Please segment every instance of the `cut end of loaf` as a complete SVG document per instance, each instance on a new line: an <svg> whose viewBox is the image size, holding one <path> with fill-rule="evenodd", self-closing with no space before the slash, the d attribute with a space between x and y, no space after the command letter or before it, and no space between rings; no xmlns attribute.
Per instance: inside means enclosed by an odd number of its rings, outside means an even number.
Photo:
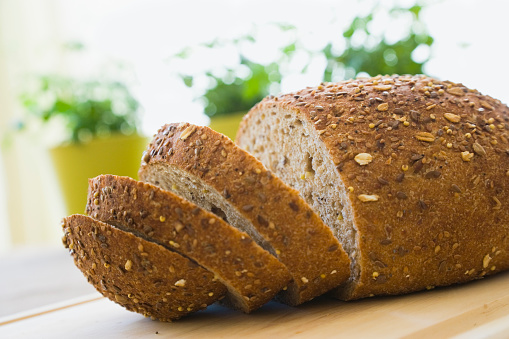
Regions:
<svg viewBox="0 0 509 339"><path fill-rule="evenodd" d="M299 116L292 110L275 107L261 113L247 117L246 123L251 127L241 130L241 136L236 140L238 144L256 157L285 182L297 190L306 201L320 216L331 229L336 238L341 242L351 261L351 272L350 282L344 284L340 289L336 289L333 293L342 295L342 291L352 289L352 282L358 279L360 268L357 264L357 234L348 195L348 188L344 186L334 164L323 146L314 127Z"/></svg>

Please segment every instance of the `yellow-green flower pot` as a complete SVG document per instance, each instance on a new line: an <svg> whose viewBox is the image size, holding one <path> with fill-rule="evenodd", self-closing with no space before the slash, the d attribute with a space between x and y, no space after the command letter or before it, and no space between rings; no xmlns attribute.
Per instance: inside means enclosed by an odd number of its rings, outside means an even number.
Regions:
<svg viewBox="0 0 509 339"><path fill-rule="evenodd" d="M242 119L246 112L237 112L239 113L234 113L226 115L222 115L218 117L212 117L209 126L212 129L225 135L234 140L240 123Z"/></svg>
<svg viewBox="0 0 509 339"><path fill-rule="evenodd" d="M97 138L86 144L68 145L55 147L50 150L50 154L53 162L65 203L68 214L80 213L84 213L85 209L88 185L88 179L101 174L111 174L127 176L137 179L137 174L140 164L141 156L149 141L146 137L135 135L127 136L118 134L103 138Z"/></svg>

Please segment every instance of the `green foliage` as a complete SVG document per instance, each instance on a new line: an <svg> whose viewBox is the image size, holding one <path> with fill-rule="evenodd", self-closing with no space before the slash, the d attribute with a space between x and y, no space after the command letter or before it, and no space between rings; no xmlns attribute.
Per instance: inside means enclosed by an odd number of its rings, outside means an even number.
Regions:
<svg viewBox="0 0 509 339"><path fill-rule="evenodd" d="M266 65L252 61L250 58L240 51L240 46L245 43L255 43L256 39L250 34L241 36L230 41L216 40L200 45L211 50L217 48L228 46L234 46L238 52L239 61L238 65L245 67L249 70L248 76L242 76L234 69L226 68L221 76L217 76L212 72L208 70L205 74L211 84L199 98L204 102L204 110L205 114L211 117L246 111L260 101L269 94L271 88L278 88L282 78L280 67L296 49L295 42L281 48L280 53L280 57L276 60ZM190 57L195 51L190 47L186 47L172 57L183 60ZM194 87L195 83L195 75L185 74L179 74L180 78L187 87ZM286 31L295 30L295 26L283 24L276 24L281 31Z"/></svg>
<svg viewBox="0 0 509 339"><path fill-rule="evenodd" d="M35 79L36 83L33 90L22 94L21 101L27 112L26 120L20 125L21 129L34 120L38 121L44 124L57 119L62 120L69 134L68 139L74 143L84 142L94 137L116 133L131 134L135 132L138 123L137 116L139 105L123 83L111 81L83 81L55 76L42 76Z"/></svg>
<svg viewBox="0 0 509 339"><path fill-rule="evenodd" d="M312 58L318 56L326 58L326 66L323 72L322 81L326 82L339 80L338 73L347 79L365 73L371 76L382 74L423 74L423 67L428 60L413 60L412 53L419 47L432 45L433 41L420 17L423 6L418 3L409 8L395 7L387 10L377 4L368 15L355 17L338 37L345 47L338 53L335 47L339 41L331 41L318 51L306 50L297 38L281 47L279 57L268 65L264 65L254 62L242 52L240 46L247 42L256 42L255 36L249 34L232 40L226 43L237 48L240 64L249 68L250 74L246 77L241 77L232 69L227 69L221 77L210 72L205 73L211 84L200 98L204 103L204 112L209 116L214 116L248 110L275 89L279 89L279 84L286 74L282 71L291 61L296 52L304 52ZM394 20L404 16L411 19L407 34L397 41L389 42L382 31L375 35L369 28L380 13L386 14ZM196 75L180 74L182 81L189 87L194 87ZM193 49L189 47L174 56L180 59L185 59L193 55ZM226 42L215 40L201 46L210 49L224 46ZM293 25L277 24L282 32L297 31ZM302 68L300 72L307 72L309 63ZM360 44L358 36L365 37Z"/></svg>
<svg viewBox="0 0 509 339"><path fill-rule="evenodd" d="M363 32L367 38L372 35L368 28L370 23L373 21L376 8L369 15L354 18L352 22L343 34L346 43L346 47L342 54L337 56L332 53L332 43L330 43L322 50L328 62L324 72L323 81L331 81L333 73L337 68L344 68L349 71L352 77L362 72L366 73L372 76L380 74L422 74L424 65L428 59L419 62L412 59L412 52L421 45L431 46L433 43L433 38L424 29L421 33L418 29L424 27L419 16L422 9L421 5L415 5L410 8L406 9L398 7L390 10L391 16L395 17L409 12L412 16L412 24L407 36L393 43L388 43L383 36L374 47L369 47L364 44L359 47L354 47L352 41L354 34L358 32Z"/></svg>
<svg viewBox="0 0 509 339"><path fill-rule="evenodd" d="M249 107L253 106L267 95L270 84L274 81L271 77L270 69L274 69L273 72L279 75L278 66L275 62L267 66L252 62L245 58L242 58L241 65L245 65L250 69L251 74L248 78L244 79L235 75L233 71L229 70L230 76L235 77L232 82L226 83L223 78L215 77L210 73L206 74L215 80L215 86L204 94L207 103L204 109L206 114L210 116L219 115L242 111Z"/></svg>

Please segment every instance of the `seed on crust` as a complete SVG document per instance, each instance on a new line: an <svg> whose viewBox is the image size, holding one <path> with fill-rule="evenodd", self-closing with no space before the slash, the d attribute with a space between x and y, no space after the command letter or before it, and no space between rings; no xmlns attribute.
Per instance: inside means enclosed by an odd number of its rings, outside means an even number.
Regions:
<svg viewBox="0 0 509 339"><path fill-rule="evenodd" d="M494 109L493 106L492 106L487 102L483 100L482 100L479 102L482 107L486 109L492 110Z"/></svg>
<svg viewBox="0 0 509 339"><path fill-rule="evenodd" d="M149 159L151 158L149 153L145 151L144 151L142 155L142 161L143 163L147 163L151 160Z"/></svg>
<svg viewBox="0 0 509 339"><path fill-rule="evenodd" d="M471 160L474 155L475 154L468 152L470 151L463 151L465 152L461 152L461 156L463 161L468 162Z"/></svg>
<svg viewBox="0 0 509 339"><path fill-rule="evenodd" d="M462 118L458 115L451 113L444 113L444 117L449 121L455 123L459 122L461 119Z"/></svg>
<svg viewBox="0 0 509 339"><path fill-rule="evenodd" d="M372 161L373 157L368 153L360 153L356 155L354 159L359 165L363 166L368 164Z"/></svg>
<svg viewBox="0 0 509 339"><path fill-rule="evenodd" d="M379 196L374 194L372 195L364 194L360 194L359 196L358 194L358 199L362 201L363 202L374 202L379 200Z"/></svg>
<svg viewBox="0 0 509 339"><path fill-rule="evenodd" d="M400 191L399 191L396 193L396 197L399 199L407 199L407 196L404 192Z"/></svg>
<svg viewBox="0 0 509 339"><path fill-rule="evenodd" d="M388 107L388 103L382 103L378 105L377 108L378 111L387 111L389 106Z"/></svg>
<svg viewBox="0 0 509 339"><path fill-rule="evenodd" d="M178 233L179 232L184 228L184 226L180 221L176 221L174 224L175 231Z"/></svg>
<svg viewBox="0 0 509 339"><path fill-rule="evenodd" d="M428 179L435 179L440 177L441 176L441 172L436 170L431 170L433 171L430 171L425 174L425 178Z"/></svg>
<svg viewBox="0 0 509 339"><path fill-rule="evenodd" d="M390 85L376 85L378 86L374 86L373 89L380 91L388 91L393 87Z"/></svg>
<svg viewBox="0 0 509 339"><path fill-rule="evenodd" d="M486 156L486 152L484 148L479 144L476 142L474 142L474 144L472 146L474 152L478 155L482 156Z"/></svg>
<svg viewBox="0 0 509 339"><path fill-rule="evenodd" d="M418 132L415 136L418 140L428 142L434 142L435 138L432 133L426 132Z"/></svg>
<svg viewBox="0 0 509 339"><path fill-rule="evenodd" d="M502 204L498 198L496 197L492 197L493 201L497 204L491 209L498 210L500 210L502 205Z"/></svg>
<svg viewBox="0 0 509 339"><path fill-rule="evenodd" d="M488 267L490 262L492 259L490 255L488 254L487 253L483 259L483 268L487 268Z"/></svg>
<svg viewBox="0 0 509 339"><path fill-rule="evenodd" d="M196 126L194 125L190 125L181 133L180 138L181 140L185 140L190 136L196 131Z"/></svg>
<svg viewBox="0 0 509 339"><path fill-rule="evenodd" d="M185 279L181 279L177 281L177 283L176 281L174 285L180 287L184 287L186 285L186 281Z"/></svg>
<svg viewBox="0 0 509 339"><path fill-rule="evenodd" d="M451 188L453 192L457 193L461 193L462 192L459 186L455 184L452 184Z"/></svg>
<svg viewBox="0 0 509 339"><path fill-rule="evenodd" d="M458 87L453 87L449 89L448 88L447 92L454 95L459 96L463 96L465 94L462 88Z"/></svg>
<svg viewBox="0 0 509 339"><path fill-rule="evenodd" d="M428 208L428 207L426 203L422 200L419 200L418 202L418 206L423 210L429 209Z"/></svg>

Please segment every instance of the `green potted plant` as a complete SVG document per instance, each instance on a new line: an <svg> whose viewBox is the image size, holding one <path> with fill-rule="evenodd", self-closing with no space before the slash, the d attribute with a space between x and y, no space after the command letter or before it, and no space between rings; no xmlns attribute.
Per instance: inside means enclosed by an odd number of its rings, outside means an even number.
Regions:
<svg viewBox="0 0 509 339"><path fill-rule="evenodd" d="M282 32L288 32L293 37L280 46L273 61L265 64L255 62L243 46L259 42L255 32L229 40L217 40L194 47L187 47L172 57L176 61L184 61L198 55L208 60L208 52L218 48L226 48L237 52L238 64L225 66L220 71L216 70L196 71L194 66L188 73L179 71L178 75L185 84L196 92L196 99L203 104L204 113L211 118L210 127L234 138L239 123L244 113L267 95L279 93L281 81L292 72L303 73L308 72L311 60L315 58L325 58L326 65L321 76L323 82L343 80L364 74L372 76L380 74L419 74L424 73L423 67L429 58L429 53L419 57L415 53L429 48L433 41L420 17L420 13L424 6L418 2L412 6L385 8L376 3L368 14L354 17L343 32L335 40L316 50L308 49L299 39L299 33L294 26L282 24L274 25ZM407 33L395 41L387 41L384 30L374 33L368 28L379 15L386 15L396 20L405 16L410 19L408 27L401 27ZM306 54L308 62L297 70L289 67L297 53ZM199 88L194 83L208 84ZM364 37L364 41L359 42L358 36Z"/></svg>
<svg viewBox="0 0 509 339"><path fill-rule="evenodd" d="M138 133L138 119L139 105L125 85L115 81L85 81L57 76L42 76L35 79L35 83L32 89L22 94L21 101L27 112L26 118L21 124L20 129L31 130L34 125L47 128L52 133L60 129L63 141L49 150L61 188L68 213L83 213L86 201L88 178L107 173L136 177L141 155L147 143L147 139Z"/></svg>
<svg viewBox="0 0 509 339"><path fill-rule="evenodd" d="M239 62L232 67L226 67L220 70L208 70L189 73L183 73L179 71L178 76L187 87L194 89L197 94L196 99L202 103L204 112L210 119L209 127L234 139L239 123L246 112L270 93L278 91L281 79L280 64L287 62L281 59L286 58L284 48L280 52L280 58L268 64L262 64L254 61L240 50L241 45L247 42L256 42L252 33L232 40L219 40L193 47L187 47L172 57L173 60L185 61L194 54L205 55L213 50L232 46L236 51ZM204 88L196 88L195 83L198 77L200 82L209 84ZM289 26L276 25L281 29L293 29ZM238 72L241 67L245 72Z"/></svg>

